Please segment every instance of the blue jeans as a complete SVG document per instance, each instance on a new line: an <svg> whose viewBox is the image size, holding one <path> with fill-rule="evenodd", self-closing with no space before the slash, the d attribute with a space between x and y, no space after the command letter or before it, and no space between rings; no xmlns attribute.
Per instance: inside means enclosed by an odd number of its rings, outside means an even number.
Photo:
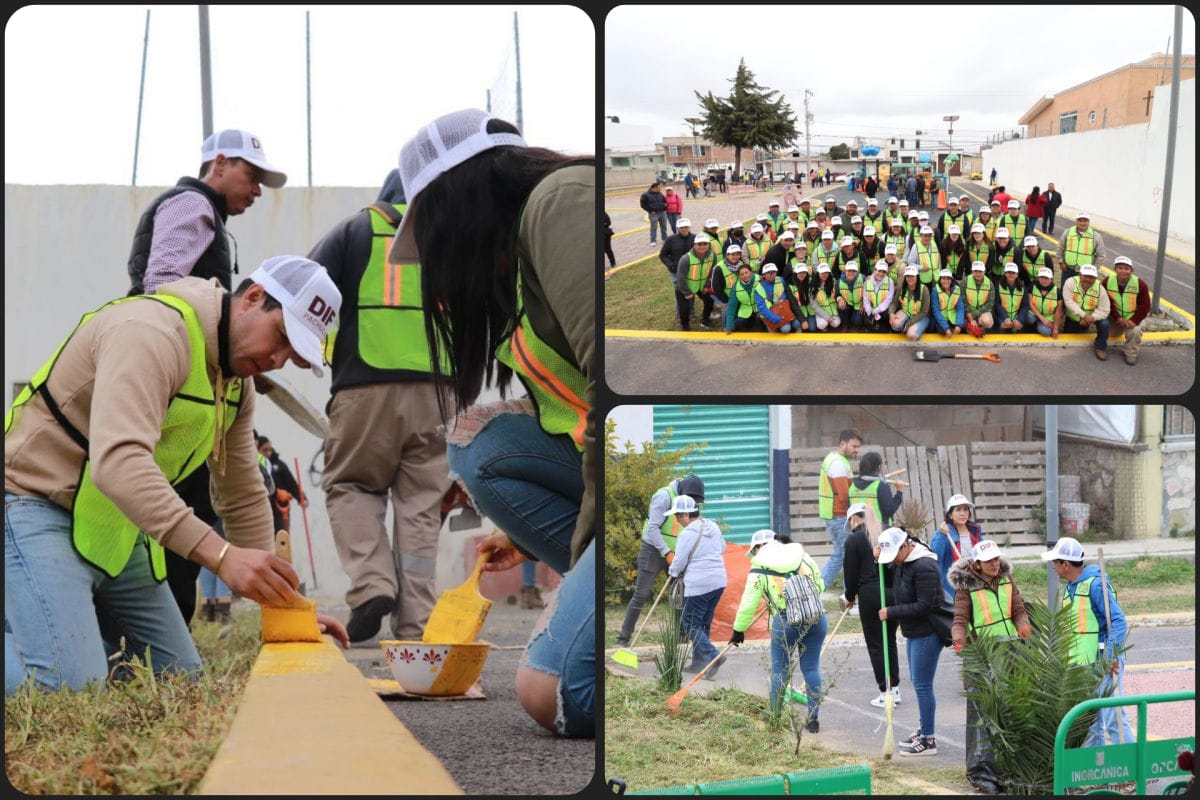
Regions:
<svg viewBox="0 0 1200 800"><path fill-rule="evenodd" d="M668 236L668 228L666 215L665 211L647 212L650 225L650 243L656 243L656 224L660 227L663 240L665 241Z"/></svg>
<svg viewBox="0 0 1200 800"><path fill-rule="evenodd" d="M565 576L548 611L548 623L534 633L525 653L524 665L559 678L557 730L561 736L594 736L595 665L595 542L590 543L574 567L570 567L570 543L584 493L582 455L568 436L547 434L533 416L522 414L503 414L491 420L468 445L449 444L447 450L450 469L461 477L478 510L498 525L516 546Z"/></svg>
<svg viewBox="0 0 1200 800"><path fill-rule="evenodd" d="M826 520L826 527L834 548L822 572L822 577L827 590L831 588L834 579L841 575L843 567L845 543L847 536L845 516Z"/></svg>
<svg viewBox="0 0 1200 800"><path fill-rule="evenodd" d="M892 325L893 329L897 332L903 331L907 337L911 336L910 338L914 341L919 340L928 328L932 318L933 317L927 316L921 320L912 324L905 330L902 322L900 329Z"/></svg>
<svg viewBox="0 0 1200 800"><path fill-rule="evenodd" d="M681 620L681 633L691 639L693 645L691 663L704 666L717 657L719 651L712 643L709 637L712 621L720 598L724 591L724 586L707 593L685 597Z"/></svg>
<svg viewBox="0 0 1200 800"><path fill-rule="evenodd" d="M943 647L935 632L926 636L914 639L907 639L906 647L911 681L917 698L919 715L919 731L923 737L935 737L936 698L933 687L933 683L938 663ZM893 625L893 621L889 619L888 624Z"/></svg>
<svg viewBox="0 0 1200 800"><path fill-rule="evenodd" d="M805 679L809 718L814 719L818 717L821 698L822 680L820 669L820 655L828 629L827 617L823 614L818 621L807 627L787 625L786 616L782 612L775 615L770 624L771 638L770 646L771 666L770 689L770 707L773 713L779 709L784 680L790 663L793 650L799 645L799 667Z"/></svg>
<svg viewBox="0 0 1200 800"><path fill-rule="evenodd" d="M199 672L203 664L167 583L156 581L151 573L148 541L142 533L124 570L113 579L77 556L71 541L71 513L46 499L6 493L5 534L5 696L17 690L31 674L37 686L53 691L63 688L80 689L90 683L103 683L109 673L109 659L123 635L129 655L148 656L155 672Z"/></svg>
<svg viewBox="0 0 1200 800"><path fill-rule="evenodd" d="M1083 747L1102 746L1106 744L1129 743L1137 741L1124 710L1116 707L1101 708L1085 739ZM1106 675L1097 694L1101 696L1111 688L1110 696L1123 696L1123 676L1124 666L1123 661L1114 686L1112 675ZM1122 712L1120 716L1120 731L1118 727L1118 711Z"/></svg>
<svg viewBox="0 0 1200 800"><path fill-rule="evenodd" d="M1107 351L1110 322L1109 318L1095 319L1094 324L1096 331L1096 336L1094 342L1094 348L1101 351ZM1070 333L1086 332L1088 330L1081 326L1079 322L1074 321L1068 317L1064 319L1063 327L1063 331Z"/></svg>
<svg viewBox="0 0 1200 800"><path fill-rule="evenodd" d="M673 234L677 232L677 221L680 215L678 212L666 212L667 217L671 232ZM664 231L664 240L666 235Z"/></svg>

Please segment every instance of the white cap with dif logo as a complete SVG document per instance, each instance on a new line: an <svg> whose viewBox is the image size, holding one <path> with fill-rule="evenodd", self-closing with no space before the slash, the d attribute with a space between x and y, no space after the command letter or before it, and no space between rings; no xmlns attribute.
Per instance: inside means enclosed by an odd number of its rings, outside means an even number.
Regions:
<svg viewBox="0 0 1200 800"><path fill-rule="evenodd" d="M267 160L260 139L247 131L232 129L227 129L213 134L206 138L202 144L201 164L214 160L219 155L223 155L227 158L240 158L260 168L264 173L262 184L277 189L285 185L287 178L285 174Z"/></svg>
<svg viewBox="0 0 1200 800"><path fill-rule="evenodd" d="M249 276L252 281L260 285L281 304L288 342L298 355L309 364L314 374L323 377L322 358L323 345L330 327L340 310L341 294L324 267L304 257L289 255L283 255L267 259Z"/></svg>

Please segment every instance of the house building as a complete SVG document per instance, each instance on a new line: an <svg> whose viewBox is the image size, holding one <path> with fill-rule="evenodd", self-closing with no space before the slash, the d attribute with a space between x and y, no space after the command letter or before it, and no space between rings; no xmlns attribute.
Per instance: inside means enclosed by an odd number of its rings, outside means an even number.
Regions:
<svg viewBox="0 0 1200 800"><path fill-rule="evenodd" d="M1172 78L1172 56L1157 53L1142 61L1126 65L1072 87L1052 96L1039 99L1018 121L1026 128L1026 138L1031 138L1150 122L1152 102L1158 87L1169 88ZM1181 81L1195 76L1195 55L1182 55L1181 60Z"/></svg>

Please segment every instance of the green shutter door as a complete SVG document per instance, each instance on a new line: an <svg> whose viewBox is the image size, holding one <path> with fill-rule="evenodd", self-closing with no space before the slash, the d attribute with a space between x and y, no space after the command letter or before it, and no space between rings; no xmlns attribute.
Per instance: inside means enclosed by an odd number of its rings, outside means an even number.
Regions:
<svg viewBox="0 0 1200 800"><path fill-rule="evenodd" d="M691 442L706 443L705 450L684 465L702 478L705 484L704 515L728 527L724 532L727 541L747 545L754 531L770 526L768 407L764 405L736 406L704 405L655 405L653 409L653 434L656 439L672 428L668 449L679 449Z"/></svg>

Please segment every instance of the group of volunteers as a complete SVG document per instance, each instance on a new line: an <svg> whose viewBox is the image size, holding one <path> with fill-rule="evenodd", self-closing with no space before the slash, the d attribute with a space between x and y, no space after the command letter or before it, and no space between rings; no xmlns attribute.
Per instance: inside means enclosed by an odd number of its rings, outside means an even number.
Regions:
<svg viewBox="0 0 1200 800"><path fill-rule="evenodd" d="M915 532L891 525L902 502L905 482L887 477L879 452L864 453L854 475L850 460L858 455L863 436L849 428L838 435L838 446L824 458L819 472L818 513L825 520L834 550L823 568L800 544L767 528L752 534L745 587L732 624L731 645L739 646L763 602L769 612L770 652L769 702L774 715L789 701L806 705L805 730L820 733L819 711L825 693L820 661L829 626L822 606L819 617L803 624L789 623L784 584L798 574L820 594L842 579L844 589L838 600L844 613L857 612L877 691L866 702L876 707L902 704L896 627L903 633L909 676L917 701L917 730L898 744L901 756L937 756L935 676L942 650L952 646L956 656L982 637L1026 638L1032 629L1008 559L975 519L975 504L958 492L947 499L943 518L929 544ZM617 646L626 646L660 572L683 584L681 631L692 642L692 659L683 672L706 670L704 678L714 678L726 658L710 642L712 620L728 581L725 556L727 544L718 525L703 515L704 481L689 473L654 492L642 530L635 589L617 637ZM1063 536L1041 559L1051 563L1062 584L1061 601L1077 621L1072 651L1073 663L1107 665L1109 672L1097 686L1098 693L1120 686L1124 657L1102 663L1105 653L1120 653L1128 628L1111 584L1101 585L1099 568L1084 564L1084 550L1077 540ZM998 794L1004 787L974 701L967 698L966 770L969 781L983 793ZM1115 740L1134 741L1126 719L1118 732L1116 709L1104 709L1087 735L1086 746ZM803 681L803 692L786 684L798 665Z"/></svg>
<svg viewBox="0 0 1200 800"><path fill-rule="evenodd" d="M594 736L595 325L589 259L565 256L592 251L595 160L527 145L516 126L479 109L440 115L405 143L374 204L354 211L314 245L310 254L269 257L234 287L237 259L225 225L287 176L267 160L259 138L243 130L221 130L204 140L198 177L183 177L141 214L128 261L130 292L86 314L17 396L5 419L5 692L75 690L123 675L120 665L139 657L160 673L199 674L203 665L190 631L197 573L203 565L239 596L268 606L295 602L299 576L287 560L275 555L267 454L255 442L256 376L291 362L320 376L332 368L323 488L339 561L350 579L348 623L320 614L318 624L344 647L376 637L386 616L397 639L420 639L436 600L436 558L445 498L462 495L501 528L479 542L489 572L541 560L563 576L553 608L534 626L517 677L517 697L532 720L562 736ZM464 217L478 223L471 238L453 234ZM477 403L488 387L499 388L499 402ZM391 502L391 537L384 523Z"/></svg>
<svg viewBox="0 0 1200 800"><path fill-rule="evenodd" d="M743 220L731 221L722 239L719 220L710 217L696 233L689 218L678 218L675 233L665 238L659 257L671 275L680 329L689 331L694 317L703 331L720 325L727 334L746 331L771 331L783 334L850 330L901 333L914 342L930 330L948 339L965 332L980 338L991 332L1026 332L1057 339L1060 333L1094 332L1096 358L1107 359L1110 335L1124 334L1123 351L1127 364L1135 364L1150 303L1148 285L1133 275L1133 260L1123 255L1112 259L1113 273L1102 279L1098 273L1107 256L1101 234L1091 226L1088 212L1077 213L1075 223L1062 233L1056 253L1043 249L1037 236L1037 218L1022 213L1022 204L1004 193L973 209L969 195L947 197L947 209L934 221L928 211L910 208L907 198L847 200L843 209L831 195L821 203L805 198L785 209L774 199L746 230Z"/></svg>

